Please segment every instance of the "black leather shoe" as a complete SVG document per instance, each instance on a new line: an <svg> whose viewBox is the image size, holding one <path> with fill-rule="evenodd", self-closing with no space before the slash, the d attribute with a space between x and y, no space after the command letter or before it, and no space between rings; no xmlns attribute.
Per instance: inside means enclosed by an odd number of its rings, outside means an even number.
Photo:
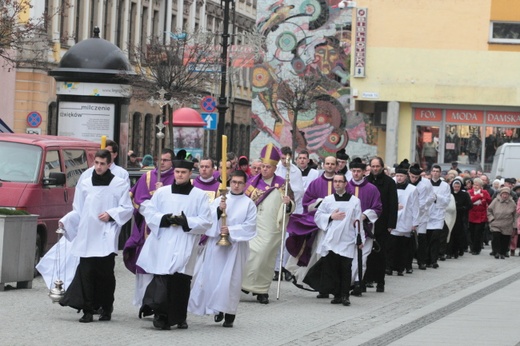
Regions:
<svg viewBox="0 0 520 346"><path fill-rule="evenodd" d="M384 286L385 285L377 285L376 290L376 292L383 293L385 291Z"/></svg>
<svg viewBox="0 0 520 346"><path fill-rule="evenodd" d="M99 321L110 321L111 319L111 313L103 311L100 315L99 317Z"/></svg>
<svg viewBox="0 0 520 346"><path fill-rule="evenodd" d="M359 285L355 285L354 289L351 291L351 295L356 296L362 296L362 291L360 286Z"/></svg>
<svg viewBox="0 0 520 346"><path fill-rule="evenodd" d="M350 306L350 304L349 297L342 297L341 301L342 305L346 306Z"/></svg>
<svg viewBox="0 0 520 346"><path fill-rule="evenodd" d="M324 299L328 299L329 298L329 294L321 293L319 293L316 298L321 299L326 298Z"/></svg>
<svg viewBox="0 0 520 346"><path fill-rule="evenodd" d="M279 275L280 275L278 271L276 271L275 270L274 275L272 280L274 281L278 281Z"/></svg>
<svg viewBox="0 0 520 346"><path fill-rule="evenodd" d="M397 276L404 276L404 275L403 271L398 271L397 274Z"/></svg>
<svg viewBox="0 0 520 346"><path fill-rule="evenodd" d="M390 269L386 269L385 272L386 275L391 276L392 274L392 270Z"/></svg>
<svg viewBox="0 0 520 346"><path fill-rule="evenodd" d="M138 315L139 318L150 316L154 314L153 310L148 306L146 305L142 305L140 309Z"/></svg>
<svg viewBox="0 0 520 346"><path fill-rule="evenodd" d="M412 274L413 273L413 269L412 268L408 268L407 270L406 268L406 273L408 274Z"/></svg>
<svg viewBox="0 0 520 346"><path fill-rule="evenodd" d="M188 325L186 321L184 321L182 322L177 324L177 328L180 329L188 329Z"/></svg>
<svg viewBox="0 0 520 346"><path fill-rule="evenodd" d="M223 324L223 327L229 328L233 327L233 323L235 319L235 315L231 314L225 314L225 320Z"/></svg>
<svg viewBox="0 0 520 346"><path fill-rule="evenodd" d="M428 267L424 264L419 264L419 269L422 270L426 270L427 268Z"/></svg>
<svg viewBox="0 0 520 346"><path fill-rule="evenodd" d="M167 317L164 315L155 315L153 321L153 325L156 329L165 330L170 330L171 328L168 324Z"/></svg>
<svg viewBox="0 0 520 346"><path fill-rule="evenodd" d="M269 302L269 298L268 300L269 295L267 294L258 294L257 296L257 300L258 300L260 304L268 304Z"/></svg>
<svg viewBox="0 0 520 346"><path fill-rule="evenodd" d="M284 277L285 281L291 281L293 277L293 275L288 271L284 270Z"/></svg>
<svg viewBox="0 0 520 346"><path fill-rule="evenodd" d="M218 312L220 313L214 316L214 321L217 323L221 322L224 318L224 314L222 312Z"/></svg>
<svg viewBox="0 0 520 346"><path fill-rule="evenodd" d="M432 266L432 268L436 269L440 267L439 266L437 263L433 263Z"/></svg>
<svg viewBox="0 0 520 346"><path fill-rule="evenodd" d="M338 296L339 297L333 297L335 298L331 300L331 304L341 304L342 302L342 298Z"/></svg>
<svg viewBox="0 0 520 346"><path fill-rule="evenodd" d="M80 323L88 323L93 322L93 314L88 312L85 312L84 314L79 320Z"/></svg>

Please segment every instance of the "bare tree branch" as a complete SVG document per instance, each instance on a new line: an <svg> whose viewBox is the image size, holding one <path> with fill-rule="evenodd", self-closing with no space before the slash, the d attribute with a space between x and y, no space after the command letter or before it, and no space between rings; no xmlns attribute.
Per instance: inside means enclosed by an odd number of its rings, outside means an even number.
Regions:
<svg viewBox="0 0 520 346"><path fill-rule="evenodd" d="M68 2L64 2L63 6L56 8L37 17L30 17L29 15L33 7L30 0L0 0L0 60L2 60L3 66L16 67L22 66L41 67L46 67L48 63L47 55L52 44L48 37L48 25L53 17L61 14L63 10L69 7Z"/></svg>
<svg viewBox="0 0 520 346"><path fill-rule="evenodd" d="M299 113L311 110L317 98L321 95L320 90L322 79L316 75L312 74L310 75L296 76L293 78L279 81L276 92L277 96L277 103L278 109L287 111L288 117L291 121L292 129L292 151L295 152L298 146L298 143L301 136L297 123Z"/></svg>

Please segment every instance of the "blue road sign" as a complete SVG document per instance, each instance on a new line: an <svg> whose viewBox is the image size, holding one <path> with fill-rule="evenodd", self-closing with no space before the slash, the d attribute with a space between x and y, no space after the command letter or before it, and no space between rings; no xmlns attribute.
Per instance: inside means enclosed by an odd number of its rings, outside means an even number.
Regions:
<svg viewBox="0 0 520 346"><path fill-rule="evenodd" d="M216 130L218 121L217 119L218 113L201 113L201 115L203 119L206 123L206 127L205 125L204 128L206 130Z"/></svg>
<svg viewBox="0 0 520 346"><path fill-rule="evenodd" d="M27 116L27 124L31 127L37 127L41 125L42 121L42 116L37 112L30 112Z"/></svg>

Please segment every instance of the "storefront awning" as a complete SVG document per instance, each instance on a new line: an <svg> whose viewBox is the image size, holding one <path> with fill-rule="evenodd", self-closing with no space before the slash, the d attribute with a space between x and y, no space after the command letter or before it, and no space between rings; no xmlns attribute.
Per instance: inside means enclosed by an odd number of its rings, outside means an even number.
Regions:
<svg viewBox="0 0 520 346"><path fill-rule="evenodd" d="M13 132L1 118L0 119L0 133L13 133Z"/></svg>

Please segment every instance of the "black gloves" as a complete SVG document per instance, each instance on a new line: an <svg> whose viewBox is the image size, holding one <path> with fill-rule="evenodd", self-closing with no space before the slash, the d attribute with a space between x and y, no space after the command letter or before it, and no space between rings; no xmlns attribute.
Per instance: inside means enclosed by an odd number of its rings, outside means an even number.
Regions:
<svg viewBox="0 0 520 346"><path fill-rule="evenodd" d="M177 215L167 214L163 215L162 219L161 220L160 227L179 226L181 226L184 232L188 232L192 229L190 228L189 228L186 216L183 211L182 213L181 211L181 215Z"/></svg>

